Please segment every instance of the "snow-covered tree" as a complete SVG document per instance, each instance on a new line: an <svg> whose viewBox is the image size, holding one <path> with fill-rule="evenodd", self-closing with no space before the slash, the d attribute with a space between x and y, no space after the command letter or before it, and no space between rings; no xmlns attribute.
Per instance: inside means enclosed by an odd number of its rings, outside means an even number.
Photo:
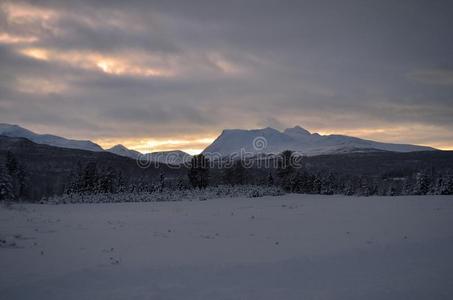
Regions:
<svg viewBox="0 0 453 300"><path fill-rule="evenodd" d="M0 166L0 201L5 201L3 202L9 203L15 200L15 197L13 185L13 181L8 171L4 166Z"/></svg>
<svg viewBox="0 0 453 300"><path fill-rule="evenodd" d="M452 195L453 193L453 175L444 175L439 178L438 181L436 189L436 194L447 195Z"/></svg>
<svg viewBox="0 0 453 300"><path fill-rule="evenodd" d="M321 194L331 195L338 192L336 178L333 173L329 172L327 175L323 176L322 180L321 181L322 185L321 186Z"/></svg>
<svg viewBox="0 0 453 300"><path fill-rule="evenodd" d="M109 167L105 169L97 176L97 190L102 193L112 193L116 191L116 185L115 187L116 181L116 174L115 170L110 167Z"/></svg>
<svg viewBox="0 0 453 300"><path fill-rule="evenodd" d="M431 189L431 179L427 174L426 172L420 172L416 174L416 183L414 193L418 195L426 195Z"/></svg>
<svg viewBox="0 0 453 300"><path fill-rule="evenodd" d="M84 192L95 192L96 190L98 178L97 175L97 165L95 162L91 162L86 165L83 173L81 185Z"/></svg>
<svg viewBox="0 0 453 300"><path fill-rule="evenodd" d="M162 172L160 175L159 184L159 192L162 193L164 189L165 185L165 173Z"/></svg>
<svg viewBox="0 0 453 300"><path fill-rule="evenodd" d="M12 152L8 151L6 155L5 163L3 167L3 172L8 178L8 183L11 187L11 191L13 195L12 199L21 199L25 195L27 178L26 173L23 167L19 162L16 157Z"/></svg>
<svg viewBox="0 0 453 300"><path fill-rule="evenodd" d="M270 170L267 177L267 186L269 187L274 185L274 179L272 175L272 173Z"/></svg>

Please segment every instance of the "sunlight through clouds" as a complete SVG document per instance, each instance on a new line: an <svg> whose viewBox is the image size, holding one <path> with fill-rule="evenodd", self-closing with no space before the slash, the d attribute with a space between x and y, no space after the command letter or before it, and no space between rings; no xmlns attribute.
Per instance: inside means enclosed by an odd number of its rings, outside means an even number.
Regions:
<svg viewBox="0 0 453 300"><path fill-rule="evenodd" d="M48 21L56 18L58 15L57 11L52 9L37 6L22 2L7 1L6 3L0 4L0 8L6 12L10 22L16 24L20 24L29 23L35 21Z"/></svg>
<svg viewBox="0 0 453 300"><path fill-rule="evenodd" d="M0 45L1 43L8 44L12 44L31 43L35 42L39 39L36 37L30 36L26 36L12 35L8 33L0 33Z"/></svg>
<svg viewBox="0 0 453 300"><path fill-rule="evenodd" d="M21 53L26 56L36 59L41 60L48 60L49 58L49 52L44 49L34 48L27 48L20 50L20 54Z"/></svg>
<svg viewBox="0 0 453 300"><path fill-rule="evenodd" d="M128 60L127 57L134 56L146 61L152 59L156 60L156 58L150 55L131 53L116 56L97 53L77 51L60 51L37 48L26 48L19 51L22 54L35 59L56 62L69 65L75 68L89 69L101 71L108 74L115 75L123 75L149 77L170 77L174 75L174 71L160 67L150 67L145 65L141 65L139 61L135 60Z"/></svg>

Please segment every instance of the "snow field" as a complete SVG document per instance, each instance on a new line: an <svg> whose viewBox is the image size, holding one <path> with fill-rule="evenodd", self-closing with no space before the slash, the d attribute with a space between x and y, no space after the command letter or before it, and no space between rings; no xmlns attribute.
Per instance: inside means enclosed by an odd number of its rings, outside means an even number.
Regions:
<svg viewBox="0 0 453 300"><path fill-rule="evenodd" d="M368 197L351 197L289 194L284 196L256 198L225 198L203 201L91 204L43 205L26 205L0 210L0 299L453 299L453 196Z"/></svg>

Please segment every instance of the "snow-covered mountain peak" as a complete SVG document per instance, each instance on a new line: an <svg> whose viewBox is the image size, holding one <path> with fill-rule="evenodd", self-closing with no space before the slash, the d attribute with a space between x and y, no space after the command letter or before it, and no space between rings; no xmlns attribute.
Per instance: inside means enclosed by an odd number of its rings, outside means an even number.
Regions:
<svg viewBox="0 0 453 300"><path fill-rule="evenodd" d="M107 150L129 150L129 149L125 147L125 146L121 144L118 144L114 146Z"/></svg>
<svg viewBox="0 0 453 300"><path fill-rule="evenodd" d="M311 134L309 131L299 126L286 129L282 132L269 127L261 129L247 130L233 129L235 130L224 130L220 136L202 152L208 155L223 156L236 155L243 152L252 153L260 153L277 154L287 150L297 151L302 154L307 155L333 154L340 153L379 151L409 152L414 151L423 151L436 150L430 147L404 144L395 144L378 142L342 135L328 135L324 136L316 133Z"/></svg>
<svg viewBox="0 0 453 300"><path fill-rule="evenodd" d="M21 127L15 124L12 124L0 123L0 134L5 135L17 137L23 137L27 138L28 136L32 136L34 133L27 129Z"/></svg>
<svg viewBox="0 0 453 300"><path fill-rule="evenodd" d="M114 154L122 156L127 157L134 159L136 159L140 156L140 152L133 150L128 149L128 148L121 144L118 144L106 150L107 151Z"/></svg>
<svg viewBox="0 0 453 300"><path fill-rule="evenodd" d="M285 129L283 133L291 136L294 135L311 135L311 133L307 130L298 125L292 128L289 128Z"/></svg>

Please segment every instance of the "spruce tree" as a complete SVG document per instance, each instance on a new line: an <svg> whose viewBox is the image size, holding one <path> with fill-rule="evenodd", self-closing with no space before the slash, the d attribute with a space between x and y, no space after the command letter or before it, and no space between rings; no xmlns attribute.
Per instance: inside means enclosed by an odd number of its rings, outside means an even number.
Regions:
<svg viewBox="0 0 453 300"><path fill-rule="evenodd" d="M7 170L4 166L0 166L0 201L3 201L8 204L13 201L15 200L15 196L13 186L13 181Z"/></svg>
<svg viewBox="0 0 453 300"><path fill-rule="evenodd" d="M91 162L86 165L86 166L83 173L82 180L82 190L85 192L89 193L93 193L97 191L98 176L97 173L97 165L95 162Z"/></svg>
<svg viewBox="0 0 453 300"><path fill-rule="evenodd" d="M6 159L4 167L4 171L8 176L8 180L11 187L14 199L21 199L25 194L26 188L27 188L26 184L27 178L26 173L22 165L18 161L14 154L9 150L6 155Z"/></svg>
<svg viewBox="0 0 453 300"><path fill-rule="evenodd" d="M286 191L291 192L293 188L294 184L295 171L294 164L295 157L293 151L287 150L282 152L278 159L277 175L279 178L280 184L282 188Z"/></svg>
<svg viewBox="0 0 453 300"><path fill-rule="evenodd" d="M430 179L426 173L427 172L419 172L418 174L417 172L416 179L415 194L420 195L426 195L431 189L431 183Z"/></svg>
<svg viewBox="0 0 453 300"><path fill-rule="evenodd" d="M231 185L241 185L246 183L246 170L241 160L237 160L226 166L225 167L223 173L223 178L225 182Z"/></svg>
<svg viewBox="0 0 453 300"><path fill-rule="evenodd" d="M269 173L267 177L267 184L269 187L274 185L274 179L272 175L272 173L270 170Z"/></svg>
<svg viewBox="0 0 453 300"><path fill-rule="evenodd" d="M164 189L165 181L165 173L161 172L163 173L160 173L159 186L159 192L162 193Z"/></svg>
<svg viewBox="0 0 453 300"><path fill-rule="evenodd" d="M209 161L203 154L199 154L192 157L190 167L188 171L188 175L191 185L195 188L205 188L208 186L209 174Z"/></svg>

